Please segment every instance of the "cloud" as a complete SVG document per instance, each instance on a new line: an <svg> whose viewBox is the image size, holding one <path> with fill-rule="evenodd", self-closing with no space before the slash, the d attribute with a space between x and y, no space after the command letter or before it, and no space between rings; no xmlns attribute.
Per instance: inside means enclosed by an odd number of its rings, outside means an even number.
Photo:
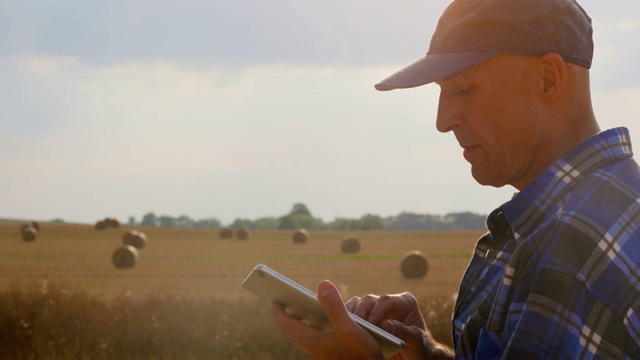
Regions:
<svg viewBox="0 0 640 360"><path fill-rule="evenodd" d="M251 1L134 1L88 2L76 0L0 2L0 93L0 150L5 155L0 172L0 187L10 190L0 193L0 216L49 219L55 217L90 222L108 215L124 219L150 211L171 215L186 214L195 218L217 216L227 223L239 216L253 218L286 213L294 202L305 202L315 215L330 219L336 216L358 217L367 212L390 215L405 211L442 214L453 211L487 212L510 197L512 189L481 188L472 180L455 138L435 132L436 86L428 86L408 91L376 92L372 85L423 53L438 16L448 1L278 1L263 4ZM639 99L637 76L638 50L629 46L638 29L624 8L608 9L605 3L584 1L596 22L596 56L592 73L595 110L604 128L629 123L633 135L640 132L629 117Z"/></svg>
<svg viewBox="0 0 640 360"><path fill-rule="evenodd" d="M640 121L637 120L635 105L640 103L640 84L633 87L623 88L613 90L611 89L594 89L593 94L594 110L602 129L620 126L625 126L629 128L634 144L640 144Z"/></svg>
<svg viewBox="0 0 640 360"><path fill-rule="evenodd" d="M89 221L109 213L140 214L149 210L186 213L192 216L219 216L227 221L236 216L252 217L274 215L273 208L288 209L293 202L306 201L319 216L357 216L383 205L392 212L395 197L422 198L403 194L408 190L415 195L432 179L439 182L447 167L447 158L440 149L446 138L434 131L433 117L436 98L431 87L411 92L380 93L373 90L373 83L396 69L389 67L288 67L280 65L254 66L232 74L216 68L187 68L161 62L97 66L66 57L36 57L7 59L4 63L15 75L8 87L21 88L19 98L30 99L31 106L47 116L44 122L20 106L6 101L1 116L12 113L22 120L17 128L14 121L3 122L0 151L14 155L3 162L1 187L30 189L22 193L8 192L3 195L5 204L19 204L18 197L40 204L36 209L17 206L13 211L36 211ZM456 144L452 156L460 158ZM345 202L337 204L329 200L338 198ZM86 208L78 204L87 201Z"/></svg>
<svg viewBox="0 0 640 360"><path fill-rule="evenodd" d="M593 18L594 38L595 49L592 70L594 87L612 90L637 86L640 78L640 70L637 65L640 61L640 49L634 42L640 35L640 24L635 16L640 10L640 3L633 1L624 1L604 2L591 0L581 2Z"/></svg>
<svg viewBox="0 0 640 360"><path fill-rule="evenodd" d="M226 1L117 0L111 1L56 0L40 1L4 2L0 7L1 32L0 54L7 55L42 54L70 56L97 63L114 63L132 61L167 61L231 66L276 63L320 65L325 64L371 64L383 61L408 61L424 53L437 18L448 2L443 0L424 2L414 0L386 1L307 1L282 0L259 2L250 0Z"/></svg>
<svg viewBox="0 0 640 360"><path fill-rule="evenodd" d="M319 2L307 0L276 0L267 2L207 0L120 0L108 1L51 0L47 1L5 1L0 3L0 56L52 55L78 58L85 62L106 65L135 62L169 62L192 66L247 67L262 64L280 64L301 66L375 66L408 63L425 52L439 16L450 0L427 1L401 0L391 2L379 0L330 0ZM640 9L640 4L632 1L609 1L583 0L582 4L593 17L597 48L602 46L611 56L597 49L597 57L611 59L616 54L629 61L624 63L624 69L633 69L639 55L628 40L637 37L638 21L633 17ZM616 80L625 81L625 76L616 76Z"/></svg>

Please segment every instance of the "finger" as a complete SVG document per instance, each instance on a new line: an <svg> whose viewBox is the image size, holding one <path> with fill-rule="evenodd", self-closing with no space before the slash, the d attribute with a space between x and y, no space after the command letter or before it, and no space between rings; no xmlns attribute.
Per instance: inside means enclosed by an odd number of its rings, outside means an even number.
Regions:
<svg viewBox="0 0 640 360"><path fill-rule="evenodd" d="M339 292L335 286L329 280L324 280L318 284L317 290L318 294L318 299L331 322L336 332L340 332L351 327L355 324L350 317Z"/></svg>
<svg viewBox="0 0 640 360"><path fill-rule="evenodd" d="M360 300L361 300L359 296L354 296L350 298L345 304L346 307L349 312L353 313L354 310Z"/></svg>
<svg viewBox="0 0 640 360"><path fill-rule="evenodd" d="M333 283L325 279L318 284L318 299L331 323L335 332L344 336L352 336L356 333L363 330L351 318L347 309L342 301L342 297L340 293Z"/></svg>
<svg viewBox="0 0 640 360"><path fill-rule="evenodd" d="M392 297L383 295L368 309L367 316L366 320L373 324L379 324L383 320L389 318L396 318L397 308L400 305L396 304L401 300L396 297Z"/></svg>
<svg viewBox="0 0 640 360"><path fill-rule="evenodd" d="M368 319L370 310L376 305L379 297L374 295L366 295L355 307L353 313L358 316L364 319Z"/></svg>
<svg viewBox="0 0 640 360"><path fill-rule="evenodd" d="M368 321L376 324L384 319L394 319L399 320L408 325L422 325L423 321L419 311L418 303L412 295L407 293L391 295L385 295L380 297L373 308L369 310ZM411 323L407 323L407 319L411 319Z"/></svg>
<svg viewBox="0 0 640 360"><path fill-rule="evenodd" d="M334 353L330 356L318 357L316 358L329 359L339 358L342 359L378 359L382 358L382 353L379 345L372 335L353 321L347 309L337 288L329 281L326 280L319 283L317 288L319 301L331 323L335 332L331 337L331 342L326 343L333 347ZM325 355L329 354L325 348ZM334 356L340 354L340 356Z"/></svg>
<svg viewBox="0 0 640 360"><path fill-rule="evenodd" d="M418 327L414 326L408 326L396 320L385 320L380 325L381 328L386 331L401 339L405 342L405 346L404 350L408 353L417 354L424 353L426 349L425 346L425 341L427 340L426 333Z"/></svg>

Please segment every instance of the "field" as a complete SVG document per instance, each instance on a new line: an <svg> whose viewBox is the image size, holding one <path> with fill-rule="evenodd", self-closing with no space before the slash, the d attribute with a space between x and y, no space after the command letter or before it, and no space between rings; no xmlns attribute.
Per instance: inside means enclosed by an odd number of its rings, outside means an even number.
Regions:
<svg viewBox="0 0 640 360"><path fill-rule="evenodd" d="M178 301L177 305L215 303L219 313L220 304L251 304L269 322L266 304L261 303L240 287L241 282L257 263L264 263L312 290L321 279L330 279L340 288L345 298L368 293L392 293L410 291L421 301L433 299L448 303L456 292L458 284L480 232L313 232L306 244L293 244L292 232L282 231L253 232L248 240L220 239L216 229L151 228L135 227L149 238L146 248L140 249L140 259L133 269L116 269L111 262L111 256L128 227L98 231L88 225L43 223L37 239L32 242L21 241L19 223L1 222L0 227L0 289L5 289L3 295L22 291L22 296L27 296L43 286L54 286L62 297L66 293L79 294L95 302L120 303L126 298L130 305L149 303L151 299ZM419 250L427 256L430 270L423 279L405 280L400 270L402 254L411 250ZM342 254L339 243L348 235L354 235L361 240L361 250L355 254ZM254 319L240 318L229 323L247 329ZM173 358L164 349L144 358ZM207 358L243 358L243 355L213 355ZM111 349L99 357L107 358L116 351ZM437 314L441 318L448 318L451 314ZM244 311L230 308L227 312ZM195 352L193 358L204 357ZM221 334L206 334L215 337Z"/></svg>

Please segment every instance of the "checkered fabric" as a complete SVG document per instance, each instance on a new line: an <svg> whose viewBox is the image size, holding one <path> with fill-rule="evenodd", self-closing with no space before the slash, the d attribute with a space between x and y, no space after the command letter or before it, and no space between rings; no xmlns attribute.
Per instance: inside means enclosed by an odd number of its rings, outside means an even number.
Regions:
<svg viewBox="0 0 640 360"><path fill-rule="evenodd" d="M453 335L457 359L640 359L640 170L633 158L629 134L627 128L615 128L600 133L576 147L543 172L535 181L491 213L487 221L489 232L478 241L473 258L463 278L453 316Z"/></svg>

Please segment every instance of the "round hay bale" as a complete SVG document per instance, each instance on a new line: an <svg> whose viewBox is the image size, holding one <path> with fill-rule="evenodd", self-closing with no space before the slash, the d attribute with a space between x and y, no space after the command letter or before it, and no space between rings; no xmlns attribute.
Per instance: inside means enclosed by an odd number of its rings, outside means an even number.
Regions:
<svg viewBox="0 0 640 360"><path fill-rule="evenodd" d="M360 249L360 240L355 237L351 236L342 240L341 245L341 249L343 253L357 253Z"/></svg>
<svg viewBox="0 0 640 360"><path fill-rule="evenodd" d="M249 229L247 228L240 228L242 229L238 229L236 233L236 239L241 240L247 240L250 238L251 234Z"/></svg>
<svg viewBox="0 0 640 360"><path fill-rule="evenodd" d="M121 227L120 226L120 222L117 219L108 217L103 220L104 224L105 222L106 227L117 228Z"/></svg>
<svg viewBox="0 0 640 360"><path fill-rule="evenodd" d="M401 272L405 278L423 278L428 271L428 262L426 256L422 252L415 250L405 253L401 261Z"/></svg>
<svg viewBox="0 0 640 360"><path fill-rule="evenodd" d="M41 230L40 225L39 223L35 221L31 221L31 226L36 230L39 232Z"/></svg>
<svg viewBox="0 0 640 360"><path fill-rule="evenodd" d="M37 233L38 232L33 226L29 225L25 226L21 226L21 234L24 241L33 241L36 239Z"/></svg>
<svg viewBox="0 0 640 360"><path fill-rule="evenodd" d="M300 244L305 243L307 242L309 238L309 234L307 230L303 228L296 230L293 234L293 242L296 244Z"/></svg>
<svg viewBox="0 0 640 360"><path fill-rule="evenodd" d="M114 251L112 257L112 261L115 267L120 269L129 268L133 268L136 264L139 258L138 250L134 247L129 245L122 245Z"/></svg>
<svg viewBox="0 0 640 360"><path fill-rule="evenodd" d="M107 227L106 223L102 220L96 222L95 227L96 230L105 230Z"/></svg>
<svg viewBox="0 0 640 360"><path fill-rule="evenodd" d="M129 230L123 234L122 238L123 244L132 246L138 249L144 248L146 246L147 240L146 234L136 230Z"/></svg>
<svg viewBox="0 0 640 360"><path fill-rule="evenodd" d="M234 229L230 227L225 227L220 229L219 234L220 238L225 239L229 239L233 238L234 234Z"/></svg>

